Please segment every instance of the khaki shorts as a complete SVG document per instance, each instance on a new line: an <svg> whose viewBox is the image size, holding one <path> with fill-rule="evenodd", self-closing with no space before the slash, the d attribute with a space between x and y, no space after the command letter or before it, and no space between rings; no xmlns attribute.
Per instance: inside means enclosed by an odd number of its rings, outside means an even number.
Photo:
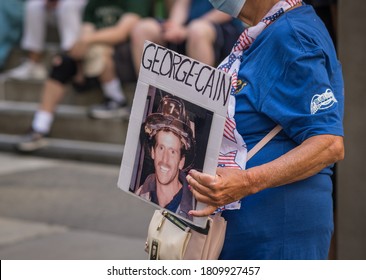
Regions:
<svg viewBox="0 0 366 280"><path fill-rule="evenodd" d="M85 76L88 77L96 77L100 75L103 71L105 68L106 62L105 57L108 55L112 56L114 51L113 47L109 45L101 44L95 44L90 47L84 57L83 62L83 71Z"/></svg>

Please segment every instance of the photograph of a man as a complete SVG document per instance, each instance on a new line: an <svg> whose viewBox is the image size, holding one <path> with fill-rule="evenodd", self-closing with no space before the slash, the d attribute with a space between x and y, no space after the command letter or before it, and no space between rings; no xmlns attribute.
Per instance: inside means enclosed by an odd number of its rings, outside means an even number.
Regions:
<svg viewBox="0 0 366 280"><path fill-rule="evenodd" d="M191 127L192 123L187 114L184 103L180 99L169 96L165 96L161 100L157 111L147 116L145 123L142 124L142 130L145 135L145 141L154 166L155 172L147 176L143 184L134 192L139 196L179 215L192 221L192 217L188 215L188 211L194 208L195 202L191 192L188 188L185 171L189 168L193 160L192 154L194 154L195 148L195 140L194 133Z"/></svg>

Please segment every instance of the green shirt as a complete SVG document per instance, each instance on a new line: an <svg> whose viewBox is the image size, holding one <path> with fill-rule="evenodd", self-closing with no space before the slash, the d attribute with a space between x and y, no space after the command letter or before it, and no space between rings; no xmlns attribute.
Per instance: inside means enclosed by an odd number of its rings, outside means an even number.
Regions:
<svg viewBox="0 0 366 280"><path fill-rule="evenodd" d="M127 12L132 12L137 14L142 17L153 16L154 10L154 1L148 0L89 0L85 8L84 12L83 21L91 23L98 29L115 25L119 20L122 15Z"/></svg>

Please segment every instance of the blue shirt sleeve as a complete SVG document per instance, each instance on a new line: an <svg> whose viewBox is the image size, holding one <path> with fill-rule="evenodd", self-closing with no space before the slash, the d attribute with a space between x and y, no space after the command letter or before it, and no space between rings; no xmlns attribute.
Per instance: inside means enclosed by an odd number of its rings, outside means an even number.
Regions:
<svg viewBox="0 0 366 280"><path fill-rule="evenodd" d="M282 126L287 135L299 144L308 138L316 135L327 134L338 135L343 136L343 128L342 124L344 99L343 94L343 83L340 63L336 67L328 65L326 55L320 49L309 52L302 53L291 62L278 80L274 82L272 87L263 98L261 104L260 111Z"/></svg>

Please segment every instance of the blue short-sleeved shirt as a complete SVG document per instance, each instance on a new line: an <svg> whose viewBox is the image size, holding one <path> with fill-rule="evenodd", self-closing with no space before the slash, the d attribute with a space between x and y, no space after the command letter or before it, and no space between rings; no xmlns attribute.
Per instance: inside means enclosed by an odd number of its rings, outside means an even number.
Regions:
<svg viewBox="0 0 366 280"><path fill-rule="evenodd" d="M212 10L213 8L209 1L205 0L191 0L191 5L189 10L189 14L187 22L189 22L192 20L200 17L206 13Z"/></svg>
<svg viewBox="0 0 366 280"><path fill-rule="evenodd" d="M245 51L238 76L239 86L236 96L236 115L237 129L247 143L249 150L279 123L284 129L247 163L247 168L263 164L277 158L297 146L310 137L323 134L343 135L343 128L342 124L344 99L342 71L331 39L325 27L311 6L303 5L284 14L260 34L249 49ZM227 237L221 257L225 259L323 259L327 257L333 226L331 167L327 167L318 174L307 179L288 185L269 189L243 199L241 210L225 211L224 215L228 222Z"/></svg>
<svg viewBox="0 0 366 280"><path fill-rule="evenodd" d="M210 2L207 0L191 0L188 18L187 23L188 23L195 19L200 18L200 17L214 9ZM241 32L243 28L243 25L239 19L233 18L231 22L235 27L237 30Z"/></svg>

